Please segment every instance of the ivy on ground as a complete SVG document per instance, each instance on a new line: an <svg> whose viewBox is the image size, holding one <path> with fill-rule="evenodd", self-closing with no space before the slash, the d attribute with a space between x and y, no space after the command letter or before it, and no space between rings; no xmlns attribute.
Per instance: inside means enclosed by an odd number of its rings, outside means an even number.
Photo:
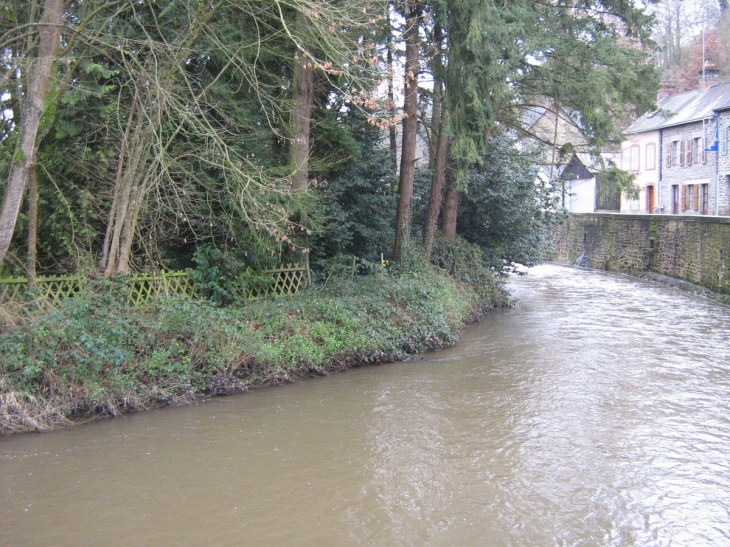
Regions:
<svg viewBox="0 0 730 547"><path fill-rule="evenodd" d="M481 313L505 300L488 270L476 271L465 257L478 257L478 249L467 252L462 244L460 258L452 260L451 271L412 258L403 276L382 267L364 276L329 279L325 286L311 287L290 298L240 302L227 307L212 305L210 301L169 298L141 310L127 307L120 296L109 290L94 290L93 285L83 294L64 301L57 309L0 333L0 402L12 400L14 405L0 404L0 433L53 427L59 416L72 419L92 415L109 415L168 404L178 404L200 397L226 394L364 364L388 362L456 343L458 329ZM458 256L453 250L436 253L445 258ZM464 277L467 268L472 278ZM38 416L52 417L45 421Z"/></svg>

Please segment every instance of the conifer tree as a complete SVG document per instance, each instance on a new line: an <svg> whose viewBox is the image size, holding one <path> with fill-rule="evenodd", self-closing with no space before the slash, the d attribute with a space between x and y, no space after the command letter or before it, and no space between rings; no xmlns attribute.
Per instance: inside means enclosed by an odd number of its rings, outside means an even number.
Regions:
<svg viewBox="0 0 730 547"><path fill-rule="evenodd" d="M420 0L405 0L403 6L403 13L405 20L405 28L404 32L406 52L404 84L404 109L402 129L402 140L399 185L399 197L396 215L395 234L393 257L394 261L400 261L408 247L411 227L411 204L415 172L418 119L418 78L420 70L419 53L421 42L419 33L422 15L422 6Z"/></svg>

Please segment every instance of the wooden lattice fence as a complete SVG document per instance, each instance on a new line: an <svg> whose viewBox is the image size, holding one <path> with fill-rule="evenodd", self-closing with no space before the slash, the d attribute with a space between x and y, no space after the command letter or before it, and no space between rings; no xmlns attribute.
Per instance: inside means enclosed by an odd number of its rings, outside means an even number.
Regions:
<svg viewBox="0 0 730 547"><path fill-rule="evenodd" d="M36 278L36 291L28 291L28 278L18 278L0 279L0 306L25 300L30 295L36 300L54 303L81 292L88 280L82 276L51 276ZM183 271L175 272L164 272L154 275L138 275L125 278L124 283L128 289L127 303L132 306L139 306L159 296L169 296L176 295L193 299L197 294L193 281L189 274ZM251 299L272 296L283 296L292 295L311 283L310 273L307 265L294 265L290 264L280 268L260 272L264 279L268 278L267 282L255 287L244 290L243 297Z"/></svg>
<svg viewBox="0 0 730 547"><path fill-rule="evenodd" d="M163 272L159 275L142 275L130 277L126 281L130 291L127 301L130 306L139 306L158 296L167 296L176 295L191 298L196 297L196 292L192 280L187 272Z"/></svg>
<svg viewBox="0 0 730 547"><path fill-rule="evenodd" d="M253 299L260 298L264 298L268 296L286 296L296 294L303 287L308 286L311 282L310 273L307 265L288 264L281 268L261 271L262 275L271 279L271 281L256 287L245 289L243 293L244 298Z"/></svg>
<svg viewBox="0 0 730 547"><path fill-rule="evenodd" d="M85 282L85 278L78 276L49 276L49 277L36 277L36 290L33 295L35 299L55 302L63 298L75 295L80 292ZM28 282L27 278L12 278L8 279L0 279L0 305L6 304L12 301L17 301L25 299L28 292Z"/></svg>

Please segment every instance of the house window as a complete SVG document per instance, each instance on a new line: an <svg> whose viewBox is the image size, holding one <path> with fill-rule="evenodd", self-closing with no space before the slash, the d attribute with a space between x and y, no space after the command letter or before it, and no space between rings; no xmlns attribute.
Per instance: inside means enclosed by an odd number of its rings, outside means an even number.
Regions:
<svg viewBox="0 0 730 547"><path fill-rule="evenodd" d="M679 185L672 185L672 214L679 214Z"/></svg>
<svg viewBox="0 0 730 547"><path fill-rule="evenodd" d="M680 164L680 150L679 141L672 141L671 144L670 153L669 166L675 166Z"/></svg>
<svg viewBox="0 0 730 547"><path fill-rule="evenodd" d="M682 210L696 210L698 207L698 194L696 190L696 185L692 184L685 185L684 200Z"/></svg>
<svg viewBox="0 0 730 547"><path fill-rule="evenodd" d="M704 141L703 137L699 137L692 139L691 144L692 147L691 152L691 156L688 160L688 164L695 163L706 163L706 157L704 149Z"/></svg>
<svg viewBox="0 0 730 547"><path fill-rule="evenodd" d="M683 139L683 140L679 141L679 159L678 163L680 166L684 166L686 162L687 148L686 143L687 145L687 141Z"/></svg>
<svg viewBox="0 0 730 547"><path fill-rule="evenodd" d="M646 144L645 152L646 170L652 170L656 169L656 146L654 143Z"/></svg>
<svg viewBox="0 0 730 547"><path fill-rule="evenodd" d="M730 148L730 125L723 127L723 131L720 135L721 147L721 152L723 155L727 155Z"/></svg>
<svg viewBox="0 0 730 547"><path fill-rule="evenodd" d="M700 136L691 140L691 155L688 162L689 164L694 163L699 163L701 159L702 146L701 145L702 140Z"/></svg>
<svg viewBox="0 0 730 547"><path fill-rule="evenodd" d="M639 204L640 202L638 196L636 197L632 197L630 200L629 206L630 210L638 210L639 208Z"/></svg>
<svg viewBox="0 0 730 547"><path fill-rule="evenodd" d="M700 184L700 213L703 215L709 215L709 184Z"/></svg>
<svg viewBox="0 0 730 547"><path fill-rule="evenodd" d="M634 172L638 172L640 169L640 145L633 145L630 150L630 171Z"/></svg>

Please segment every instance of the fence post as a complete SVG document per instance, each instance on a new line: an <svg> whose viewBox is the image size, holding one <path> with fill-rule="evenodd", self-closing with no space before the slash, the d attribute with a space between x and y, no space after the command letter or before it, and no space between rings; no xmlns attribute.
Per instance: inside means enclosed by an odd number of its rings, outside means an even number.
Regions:
<svg viewBox="0 0 730 547"><path fill-rule="evenodd" d="M164 268L161 272L162 281L163 283L165 296L169 297L168 279L167 279Z"/></svg>

